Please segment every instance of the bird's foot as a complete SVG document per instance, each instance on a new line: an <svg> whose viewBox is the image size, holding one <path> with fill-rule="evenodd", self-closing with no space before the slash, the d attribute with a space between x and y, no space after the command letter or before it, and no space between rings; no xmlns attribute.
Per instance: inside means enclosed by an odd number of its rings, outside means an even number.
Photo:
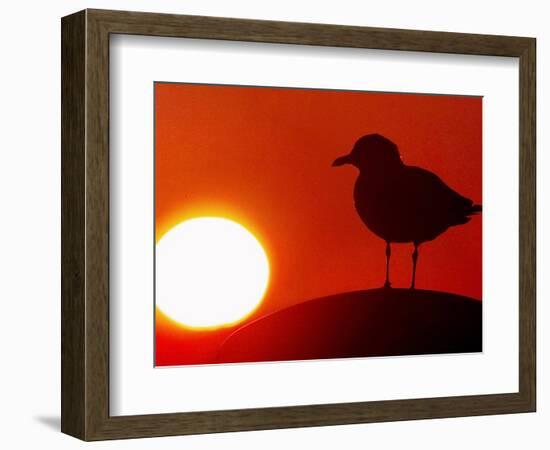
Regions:
<svg viewBox="0 0 550 450"><path fill-rule="evenodd" d="M391 285L389 281L386 281L384 284L383 288L386 289L390 289L391 287Z"/></svg>

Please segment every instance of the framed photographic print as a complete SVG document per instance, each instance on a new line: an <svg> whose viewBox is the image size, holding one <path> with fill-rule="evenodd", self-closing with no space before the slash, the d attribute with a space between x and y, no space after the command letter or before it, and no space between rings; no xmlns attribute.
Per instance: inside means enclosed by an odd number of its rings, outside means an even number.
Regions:
<svg viewBox="0 0 550 450"><path fill-rule="evenodd" d="M62 431L85 440L94 440L535 411L535 38L526 38L96 10L85 10L62 19Z"/></svg>

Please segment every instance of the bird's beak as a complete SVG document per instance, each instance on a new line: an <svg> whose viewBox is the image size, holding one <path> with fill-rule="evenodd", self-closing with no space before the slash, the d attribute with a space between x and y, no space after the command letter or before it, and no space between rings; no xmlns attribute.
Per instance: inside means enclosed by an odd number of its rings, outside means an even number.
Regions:
<svg viewBox="0 0 550 450"><path fill-rule="evenodd" d="M341 166L346 164L350 164L352 163L351 160L350 155L346 155L336 159L332 164L333 167Z"/></svg>

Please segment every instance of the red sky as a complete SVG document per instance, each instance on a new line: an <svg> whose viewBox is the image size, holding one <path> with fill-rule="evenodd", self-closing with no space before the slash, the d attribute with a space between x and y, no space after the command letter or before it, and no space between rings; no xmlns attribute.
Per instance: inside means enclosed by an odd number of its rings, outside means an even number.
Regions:
<svg viewBox="0 0 550 450"><path fill-rule="evenodd" d="M335 168L330 165L336 157L349 153L357 138L370 133L380 133L396 143L406 164L420 166L436 173L456 191L482 204L482 98L475 97L247 87L157 83L155 87L156 219L156 240L182 220L199 216L222 216L239 222L255 234L267 251L271 267L270 285L262 304L248 320L299 302L336 293L381 287L384 281L385 261L385 243L366 228L355 211L352 194L357 170L350 166ZM482 221L479 215L466 225L452 228L435 240L420 246L416 288L446 291L481 299L481 243ZM179 327L157 312L156 349L158 366L204 362L219 340L232 331L194 332ZM391 273L392 286L407 288L410 282L412 245L393 245Z"/></svg>

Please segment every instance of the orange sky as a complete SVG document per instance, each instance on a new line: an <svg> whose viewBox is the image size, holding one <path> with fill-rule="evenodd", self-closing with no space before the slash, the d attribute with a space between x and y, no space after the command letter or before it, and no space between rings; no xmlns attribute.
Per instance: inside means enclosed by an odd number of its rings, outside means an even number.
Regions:
<svg viewBox="0 0 550 450"><path fill-rule="evenodd" d="M250 319L302 301L336 293L383 286L385 266L384 242L366 228L355 212L352 195L357 170L350 166L335 168L330 165L335 158L349 152L357 138L369 133L381 133L396 143L406 164L417 165L435 172L454 189L478 203L482 203L481 169L482 165L482 99L478 97L404 94L156 83L155 87L156 241L174 225L185 219L198 216L222 216L241 223L255 234L265 247L271 264L271 281L263 303ZM416 287L457 293L481 299L481 215L466 225L452 228L434 241L421 245ZM157 364L186 364L185 355L176 349L176 343L162 338L195 339L188 331L179 330L157 314ZM391 273L392 286L409 287L411 271L411 245L393 245Z"/></svg>

